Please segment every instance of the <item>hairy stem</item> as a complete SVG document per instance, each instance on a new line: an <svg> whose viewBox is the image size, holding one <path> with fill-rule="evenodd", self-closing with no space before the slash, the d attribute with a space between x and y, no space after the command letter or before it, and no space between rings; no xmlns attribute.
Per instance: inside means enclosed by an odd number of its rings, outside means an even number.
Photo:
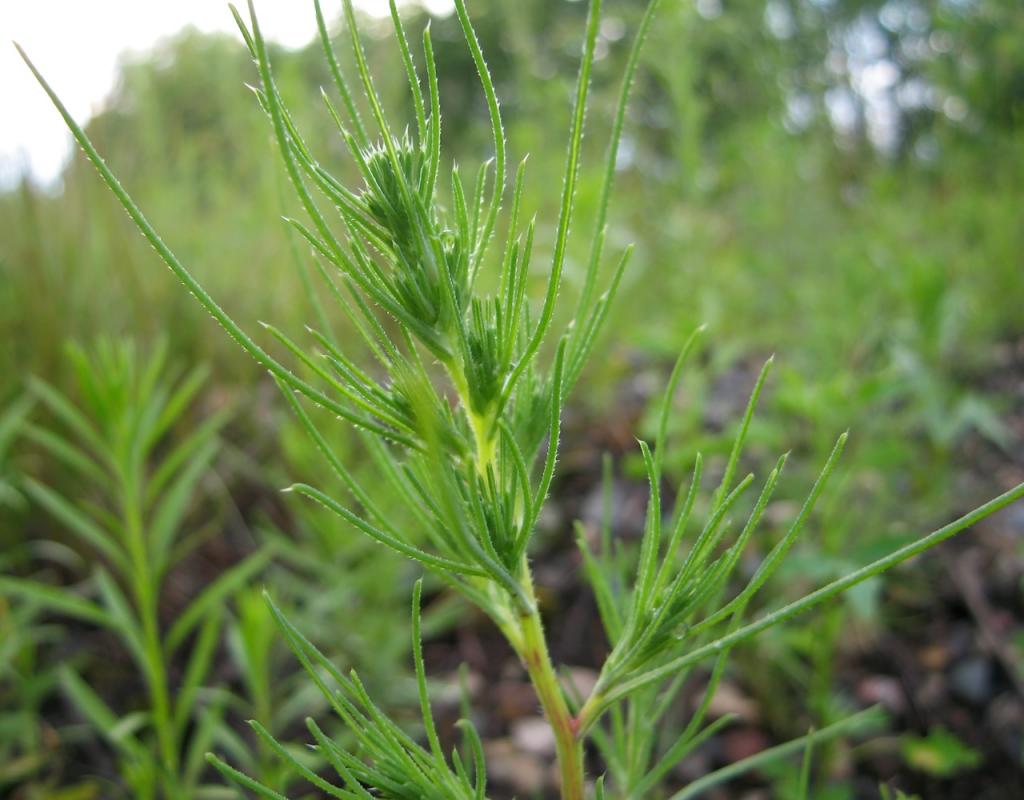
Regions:
<svg viewBox="0 0 1024 800"><path fill-rule="evenodd" d="M550 657L539 612L534 603L534 611L520 615L517 648L539 699L545 715L554 732L557 757L561 780L561 795L564 800L584 800L584 776L582 738L578 736L578 728L576 720L569 708ZM533 596L532 583L528 586L529 594ZM527 581L531 580L527 571Z"/></svg>

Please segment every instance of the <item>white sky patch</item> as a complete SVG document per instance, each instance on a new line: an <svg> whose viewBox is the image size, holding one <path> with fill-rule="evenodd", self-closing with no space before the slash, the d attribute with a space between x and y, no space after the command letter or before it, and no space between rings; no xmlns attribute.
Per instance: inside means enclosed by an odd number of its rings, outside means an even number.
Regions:
<svg viewBox="0 0 1024 800"><path fill-rule="evenodd" d="M55 182L71 151L71 138L59 116L9 41L16 40L26 51L78 121L83 123L98 110L114 87L119 61L124 54L146 52L161 40L190 25L206 32L238 33L225 0L4 0L0 0L0 163L0 187L11 185L24 172L43 185ZM267 38L292 49L307 44L316 34L313 4L302 0L255 0L261 26ZM356 6L373 15L388 15L388 0L355 0ZM432 13L447 14L453 7L451 0L431 0L420 3ZM331 21L341 15L341 0L323 0L324 15Z"/></svg>

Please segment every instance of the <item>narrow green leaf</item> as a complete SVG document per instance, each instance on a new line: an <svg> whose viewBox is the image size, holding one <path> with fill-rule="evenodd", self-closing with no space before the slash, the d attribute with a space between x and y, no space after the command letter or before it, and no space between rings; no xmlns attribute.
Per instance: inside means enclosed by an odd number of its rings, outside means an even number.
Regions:
<svg viewBox="0 0 1024 800"><path fill-rule="evenodd" d="M631 245L625 249L613 274L609 287L602 295L584 325L580 327L581 334L575 345L571 362L571 368L568 372L565 391L569 392L579 378L602 329L608 317L612 302L617 295L624 274L635 248Z"/></svg>
<svg viewBox="0 0 1024 800"><path fill-rule="evenodd" d="M249 725L257 734L260 739L281 759L287 763L292 771L332 797L339 798L349 798L351 794L340 789L321 778L314 772L289 753L287 749L276 740L265 727L255 720L250 720Z"/></svg>
<svg viewBox="0 0 1024 800"><path fill-rule="evenodd" d="M687 756L736 719L736 714L726 714L711 723L695 736L687 730L677 738L658 761L640 781L634 789L634 796L639 797L645 797L652 791L661 784L662 779Z"/></svg>
<svg viewBox="0 0 1024 800"><path fill-rule="evenodd" d="M182 522L193 503L197 485L208 472L210 465L218 450L217 441L209 440L194 454L185 467L167 487L163 495L155 507L148 528L148 534L153 571L161 575L168 566L172 546L180 531Z"/></svg>
<svg viewBox="0 0 1024 800"><path fill-rule="evenodd" d="M800 775L797 800L808 800L809 794L813 750L815 741L813 727L806 737L806 741Z"/></svg>
<svg viewBox="0 0 1024 800"><path fill-rule="evenodd" d="M134 758L144 757L145 751L141 743L120 727L120 718L80 676L67 666L60 666L59 673L62 687L74 703L94 728L116 748Z"/></svg>
<svg viewBox="0 0 1024 800"><path fill-rule="evenodd" d="M212 441L216 440L218 432L230 415L226 412L211 415L181 439L165 456L161 456L158 463L154 464L154 468L146 484L144 498L147 509L151 507L154 501L161 496L166 486L186 462L190 462Z"/></svg>
<svg viewBox="0 0 1024 800"><path fill-rule="evenodd" d="M845 432L839 438L796 519L781 541L771 550L743 591L727 608L749 601L770 578L781 564L802 531L824 489L845 446L848 437Z"/></svg>
<svg viewBox="0 0 1024 800"><path fill-rule="evenodd" d="M396 38L398 43L412 98L417 122L418 141L421 146L425 141L427 136L427 128L424 99L416 69L412 57L409 44L395 0L390 0L390 11Z"/></svg>
<svg viewBox="0 0 1024 800"><path fill-rule="evenodd" d="M259 797L271 800L289 800L283 795L270 789L232 767L212 753L206 753L206 760L227 779L233 783L256 793Z"/></svg>
<svg viewBox="0 0 1024 800"><path fill-rule="evenodd" d="M64 438L46 429L30 423L24 423L22 431L25 438L44 448L54 457L108 491L112 485L103 465L97 463L96 458L86 453Z"/></svg>
<svg viewBox="0 0 1024 800"><path fill-rule="evenodd" d="M485 800L485 796L487 780L486 767L483 745L478 732L470 720L466 719L461 719L456 722L456 726L463 730L468 741L473 759L475 796L476 800Z"/></svg>
<svg viewBox="0 0 1024 800"><path fill-rule="evenodd" d="M162 435L176 422L180 419L189 405L194 399L205 383L209 375L209 369L204 366L194 368L179 385L163 406L161 412L151 428L145 433L143 446L147 449L157 442Z"/></svg>
<svg viewBox="0 0 1024 800"><path fill-rule="evenodd" d="M668 420L681 377L683 369L696 342L707 327L702 325L695 330L688 338L680 352L674 365L664 392L659 412L657 432L655 442L655 474L660 480L666 447Z"/></svg>
<svg viewBox="0 0 1024 800"><path fill-rule="evenodd" d="M146 673L150 668L146 654L146 649L136 612L119 586L106 570L101 568L96 571L96 581L103 603L109 611L111 620L111 627L123 640L134 657L138 668Z"/></svg>
<svg viewBox="0 0 1024 800"><path fill-rule="evenodd" d="M169 658L197 624L220 603L244 585L267 566L274 554L274 546L266 545L221 574L218 578L193 600L170 628L165 641L166 652Z"/></svg>
<svg viewBox="0 0 1024 800"><path fill-rule="evenodd" d="M863 711L808 735L768 749L704 776L671 796L670 800L688 800L699 797L708 790L752 770L757 769L805 749L809 741L818 744L846 735L854 735L879 728L885 718L876 706Z"/></svg>
<svg viewBox="0 0 1024 800"><path fill-rule="evenodd" d="M703 472L703 456L698 452L696 457L688 491L684 497L680 488L677 500L678 509L676 513L668 545L665 553L656 584L656 592L660 592L669 580L670 576L677 568L677 556L681 542L691 515L701 483Z"/></svg>
<svg viewBox="0 0 1024 800"><path fill-rule="evenodd" d="M45 485L27 476L23 482L23 487L27 494L85 543L107 558L123 573L127 574L131 571L127 557L111 533L102 528L63 497Z"/></svg>
<svg viewBox="0 0 1024 800"><path fill-rule="evenodd" d="M307 718L306 723L308 728L317 742L319 750L331 766L352 790L351 797L363 800L374 800L374 798L353 775L351 771L342 759L339 749L329 737L323 732L312 718Z"/></svg>
<svg viewBox="0 0 1024 800"><path fill-rule="evenodd" d="M483 231L474 258L471 274L475 274L480 259L493 230L506 180L505 151L505 134L499 106L492 79L481 49L478 38L471 22L463 0L455 0L456 11L464 36L472 57L484 92L491 124L495 153L495 178Z"/></svg>
<svg viewBox="0 0 1024 800"><path fill-rule="evenodd" d="M503 406L511 394L523 372L531 362L539 349L552 320L566 254L569 229L573 213L580 159L587 99L601 10L601 0L591 0L580 68L577 83L571 129L552 266L547 291L538 323L526 347L506 381L502 392ZM465 28L468 20L463 0L456 0L456 7Z"/></svg>
<svg viewBox="0 0 1024 800"><path fill-rule="evenodd" d="M373 526L326 495L313 487L303 484L295 484L290 490L311 498L347 521L355 527L372 538L406 556L442 572L448 572L457 574L483 576L483 571L469 564L457 562L428 553L412 545L402 541Z"/></svg>
<svg viewBox="0 0 1024 800"><path fill-rule="evenodd" d="M649 500L637 574L633 607L635 616L645 612L653 592L656 576L657 561L661 545L661 532L662 528L659 473L657 464L647 444L641 440L639 444L645 465L649 487Z"/></svg>
<svg viewBox="0 0 1024 800"><path fill-rule="evenodd" d="M398 538L400 532L389 521L369 494L360 486L317 428L292 392L279 382L279 388L317 448L327 460L332 469L356 499L376 521L380 525L392 536Z"/></svg>
<svg viewBox="0 0 1024 800"><path fill-rule="evenodd" d="M411 432L406 421L397 417L387 408L376 402L368 401L352 388L341 383L316 362L292 340L275 326L262 322L263 327L268 331L303 363L319 377L325 381L349 402L376 417L383 423L390 425L407 434ZM347 419L379 435L392 438L402 435L360 418L350 411Z"/></svg>
<svg viewBox="0 0 1024 800"><path fill-rule="evenodd" d="M618 153L624 127L625 116L641 53L655 15L662 0L650 0L638 26L625 67L604 165L604 174L598 202L598 210L595 221L591 252L583 288L578 301L574 319L581 319L589 305L596 283L607 222L607 216L618 163Z"/></svg>
<svg viewBox="0 0 1024 800"><path fill-rule="evenodd" d="M215 704L201 708L198 715L198 721L189 738L183 761L183 773L186 786L194 786L198 781L206 765L205 753L212 745L218 733L224 730L222 704Z"/></svg>
<svg viewBox="0 0 1024 800"><path fill-rule="evenodd" d="M364 147L368 145L369 141L358 111L355 106L351 93L345 80L330 40L321 6L320 0L314 0L314 4L318 30L322 47L328 62L335 85L345 105L357 134L359 143ZM355 31L350 31L351 35L356 35Z"/></svg>
<svg viewBox="0 0 1024 800"><path fill-rule="evenodd" d="M189 721L195 712L195 702L198 692L208 675L220 636L222 616L219 609L211 610L202 622L188 657L184 676L178 689L174 706L173 719L174 729L180 742L183 738Z"/></svg>
<svg viewBox="0 0 1024 800"><path fill-rule="evenodd" d="M110 614L97 605L76 595L69 588L55 588L33 580L4 576L0 576L0 592L21 596L27 600L38 604L49 610L70 616L74 618L105 627L114 627L114 620Z"/></svg>
<svg viewBox="0 0 1024 800"><path fill-rule="evenodd" d="M577 540L578 546L583 556L583 566L587 578L587 582L593 591L602 623L609 641L612 647L619 641L622 629L622 621L611 585L602 567L601 561L595 556L586 540L585 533L581 525L577 524Z"/></svg>
<svg viewBox="0 0 1024 800"><path fill-rule="evenodd" d="M37 398L92 449L94 457L101 461L105 466L110 466L107 447L103 438L91 422L60 392L44 381L36 377L30 377L28 383L30 391Z"/></svg>
<svg viewBox="0 0 1024 800"><path fill-rule="evenodd" d="M722 480L712 499L712 508L717 508L723 501L730 491L733 478L747 435L752 417L769 372L774 362L774 356L771 356L763 366L750 397L730 454Z"/></svg>
<svg viewBox="0 0 1024 800"><path fill-rule="evenodd" d="M414 663L421 714L428 741L435 761L440 769L447 770L447 765L442 747L436 729L431 710L422 651L421 614L422 586L422 579L418 579L414 585L412 605L412 642Z"/></svg>
<svg viewBox="0 0 1024 800"><path fill-rule="evenodd" d="M561 416L563 400L561 395L562 381L567 340L563 337L559 344L551 380L551 394L549 404L550 419L547 451L541 476L526 523L523 527L516 545L515 551L520 556L526 552L528 542L548 495L556 464L560 437Z"/></svg>
<svg viewBox="0 0 1024 800"><path fill-rule="evenodd" d="M433 197L437 181L441 154L441 114L436 62L434 55L429 23L423 31L423 44L424 60L426 64L431 108L429 120L429 151L428 172L424 196L428 198Z"/></svg>

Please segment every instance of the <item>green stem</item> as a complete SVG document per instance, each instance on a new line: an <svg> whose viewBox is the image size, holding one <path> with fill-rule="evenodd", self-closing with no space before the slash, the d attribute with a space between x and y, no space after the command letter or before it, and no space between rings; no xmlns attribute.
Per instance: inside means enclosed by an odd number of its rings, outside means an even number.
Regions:
<svg viewBox="0 0 1024 800"><path fill-rule="evenodd" d="M522 615L519 620L520 636L516 643L545 715L554 732L556 745L556 753L560 771L562 800L584 800L584 777L582 740L578 735L577 721L569 709L550 657L539 613L536 609L530 613ZM532 584L527 589L532 597ZM528 571L526 580L530 581Z"/></svg>
<svg viewBox="0 0 1024 800"><path fill-rule="evenodd" d="M493 463L497 453L497 441L496 428L489 414L479 414L473 409L468 379L463 361L455 357L445 364L473 434L476 451L475 457L477 472L486 477L488 466Z"/></svg>
<svg viewBox="0 0 1024 800"><path fill-rule="evenodd" d="M495 620L524 663L545 715L554 732L557 758L561 777L561 792L563 800L584 800L583 748L576 718L570 711L550 657L536 600L529 563L523 556L519 583L522 588L522 600L527 601L506 617ZM489 468L496 467L498 451L497 427L489 411L479 415L473 408L465 362L455 357L445 364L472 431L475 446L474 463L479 476L487 476ZM560 380L560 372L556 365L556 386Z"/></svg>
<svg viewBox="0 0 1024 800"><path fill-rule="evenodd" d="M160 761L164 771L165 795L171 798L178 798L178 758L171 712L170 700L158 619L158 600L148 556L138 494L134 489L134 482L124 479L123 484L123 509L132 566L132 586L138 611L143 642L143 669L147 679L152 713L152 722L155 733Z"/></svg>

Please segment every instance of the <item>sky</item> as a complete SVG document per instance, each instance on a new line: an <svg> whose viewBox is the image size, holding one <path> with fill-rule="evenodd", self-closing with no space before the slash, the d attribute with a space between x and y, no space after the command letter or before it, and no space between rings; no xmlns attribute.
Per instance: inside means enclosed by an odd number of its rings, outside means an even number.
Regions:
<svg viewBox="0 0 1024 800"><path fill-rule="evenodd" d="M226 0L0 0L0 163L0 186L12 184L25 170L40 184L53 184L71 151L71 140L62 121L17 54L10 40L19 42L80 123L99 109L115 84L119 59L126 53L141 53L189 24L207 32L220 31L238 34ZM305 0L255 0L264 35L286 47L298 47L310 42L316 31L312 2ZM354 0L357 7L376 16L388 14L388 0ZM336 20L341 14L341 0L322 0L325 16ZM450 0L430 0L420 3L435 13L447 13L452 7Z"/></svg>

